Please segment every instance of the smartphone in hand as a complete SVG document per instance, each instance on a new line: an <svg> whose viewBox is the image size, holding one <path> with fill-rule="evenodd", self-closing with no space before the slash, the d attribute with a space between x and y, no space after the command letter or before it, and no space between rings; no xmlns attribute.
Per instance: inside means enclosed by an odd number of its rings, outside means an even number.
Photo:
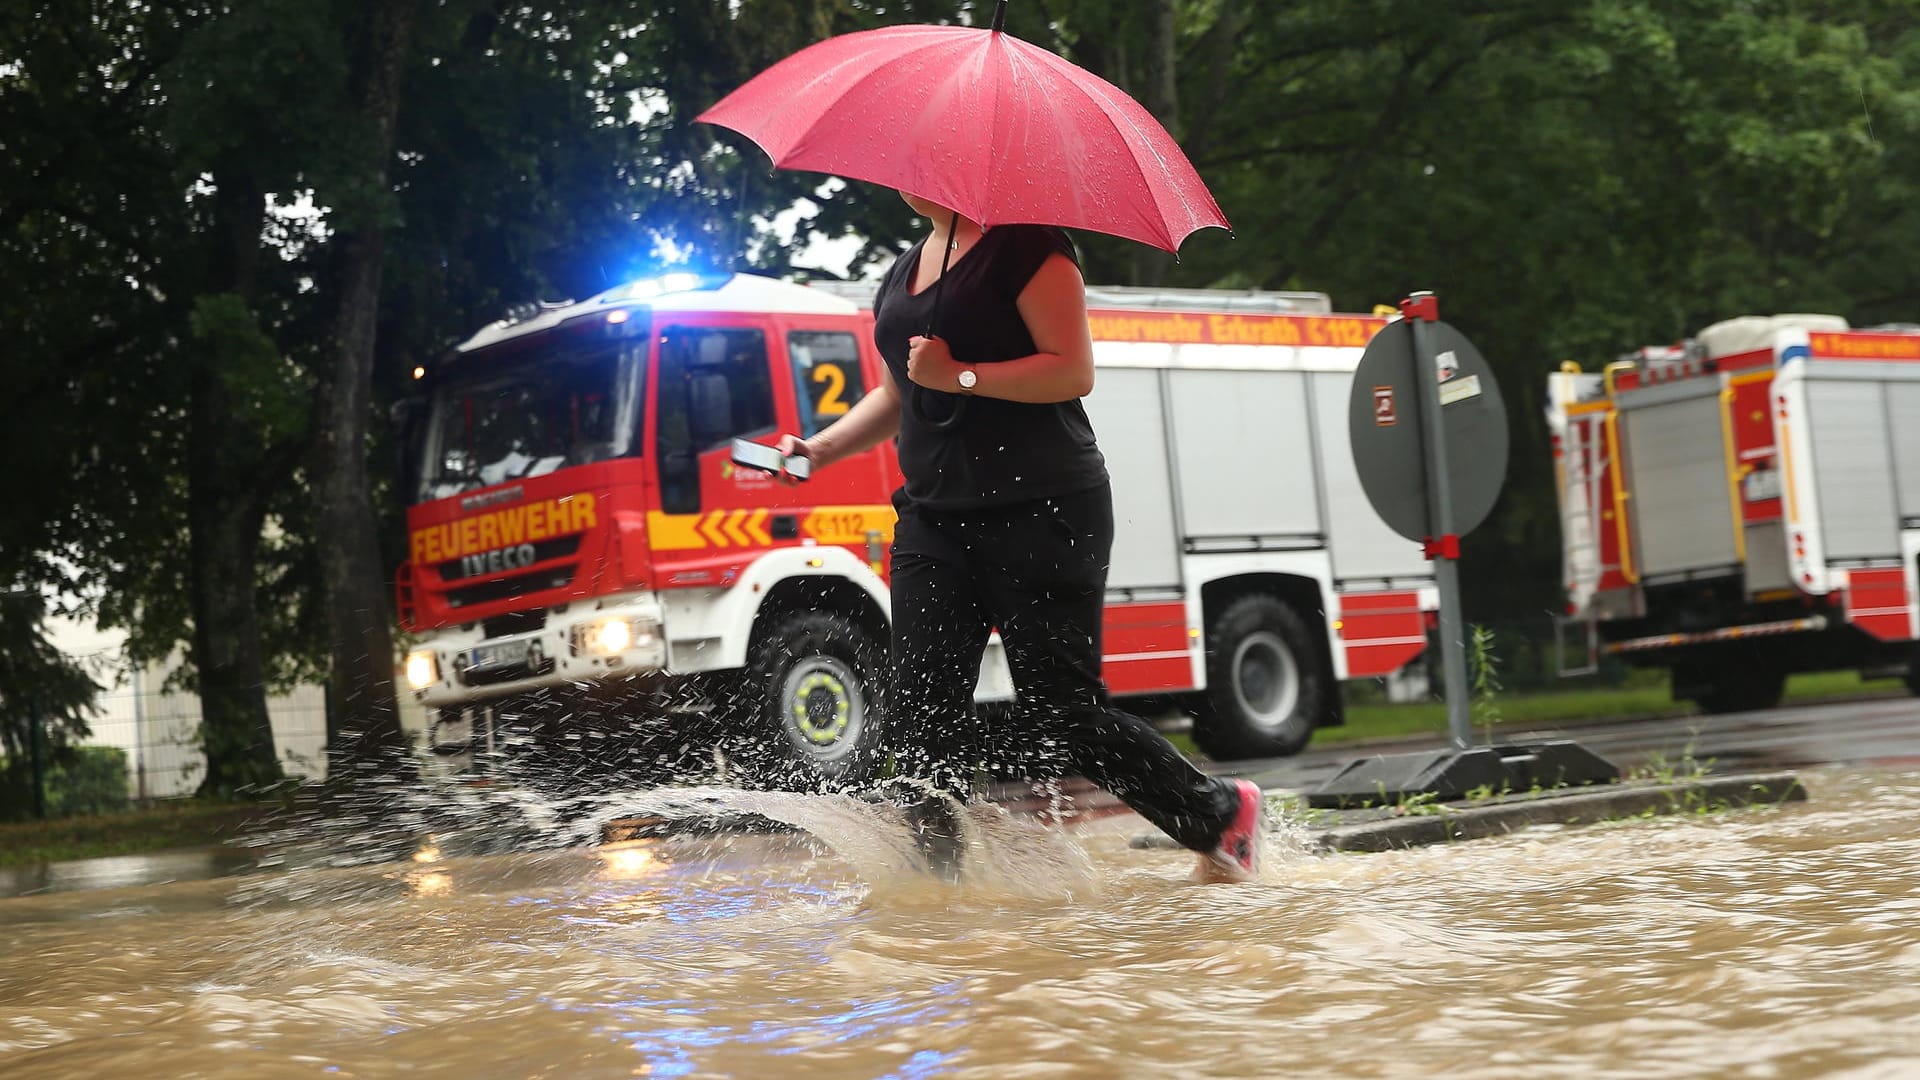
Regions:
<svg viewBox="0 0 1920 1080"><path fill-rule="evenodd" d="M732 441L732 461L737 465L770 473L777 476L783 472L797 480L807 480L810 474L811 460L801 455L782 456L776 448L737 438Z"/></svg>

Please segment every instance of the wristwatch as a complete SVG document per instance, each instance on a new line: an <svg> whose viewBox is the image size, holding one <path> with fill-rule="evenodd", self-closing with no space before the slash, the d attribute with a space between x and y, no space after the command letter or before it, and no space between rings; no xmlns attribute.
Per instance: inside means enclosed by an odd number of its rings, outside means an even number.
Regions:
<svg viewBox="0 0 1920 1080"><path fill-rule="evenodd" d="M966 394L973 393L977 384L977 374L974 368L970 366L961 370L957 376L957 380L961 393Z"/></svg>

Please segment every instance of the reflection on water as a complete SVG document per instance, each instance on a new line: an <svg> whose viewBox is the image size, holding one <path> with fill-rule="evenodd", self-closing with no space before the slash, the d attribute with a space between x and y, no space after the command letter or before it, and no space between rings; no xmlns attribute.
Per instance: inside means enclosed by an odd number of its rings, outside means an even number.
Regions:
<svg viewBox="0 0 1920 1080"><path fill-rule="evenodd" d="M1475 1077L1920 1076L1920 773L1810 772L1811 803L1720 817L1656 819L1380 855L1284 857L1255 885L1191 886L1187 855L1127 848L1138 822L1109 822L1069 835L983 811L972 821L985 869L958 888L931 882L904 868L905 838L886 809L830 800L738 795L773 820L802 819L809 832L648 839L518 854L473 854L437 834L398 862L0 901L0 1073L21 1077L394 1075L608 1077L1396 1076L1471 1072Z"/></svg>
<svg viewBox="0 0 1920 1080"><path fill-rule="evenodd" d="M249 869L256 863L253 856L241 849L211 849L100 858L0 868L0 897L80 889L119 888L217 876Z"/></svg>

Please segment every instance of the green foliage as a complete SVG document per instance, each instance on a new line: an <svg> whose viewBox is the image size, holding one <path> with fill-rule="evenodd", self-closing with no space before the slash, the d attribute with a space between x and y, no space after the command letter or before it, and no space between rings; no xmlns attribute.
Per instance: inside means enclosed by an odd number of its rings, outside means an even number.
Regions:
<svg viewBox="0 0 1920 1080"><path fill-rule="evenodd" d="M201 363L207 365L224 385L226 400L253 422L253 436L269 446L302 440L310 419L310 379L282 354L244 297L231 293L197 296L187 322Z"/></svg>
<svg viewBox="0 0 1920 1080"><path fill-rule="evenodd" d="M1713 759L1703 760L1694 757L1694 742L1690 739L1677 759L1671 759L1662 752L1655 751L1639 766L1629 771L1625 778L1629 780L1650 781L1662 784L1688 783L1699 780L1711 772L1714 763Z"/></svg>
<svg viewBox="0 0 1920 1080"><path fill-rule="evenodd" d="M128 760L125 751L114 747L89 746L63 749L50 755L44 766L44 793L47 818L59 818L124 811L129 806ZM34 815L31 760L22 756L0 757L0 820L24 820Z"/></svg>
<svg viewBox="0 0 1920 1080"><path fill-rule="evenodd" d="M44 605L36 593L0 593L0 756L25 761L32 752L35 721L40 725L41 751L51 757L88 735L88 720L100 687L87 670L52 646L43 629Z"/></svg>
<svg viewBox="0 0 1920 1080"><path fill-rule="evenodd" d="M1468 666L1472 717L1482 728L1485 741L1491 741L1493 727L1500 722L1500 708L1497 697L1502 688L1499 676L1500 661L1495 651L1495 634L1491 629L1477 624L1472 627L1466 651Z"/></svg>

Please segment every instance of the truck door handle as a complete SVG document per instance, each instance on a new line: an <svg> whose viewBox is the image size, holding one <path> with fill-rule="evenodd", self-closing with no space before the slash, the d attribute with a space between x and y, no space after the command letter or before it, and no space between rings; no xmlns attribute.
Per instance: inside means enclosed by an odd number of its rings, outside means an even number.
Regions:
<svg viewBox="0 0 1920 1080"><path fill-rule="evenodd" d="M783 540L796 539L799 535L799 521L795 515L778 515L772 518L770 534L774 539Z"/></svg>

